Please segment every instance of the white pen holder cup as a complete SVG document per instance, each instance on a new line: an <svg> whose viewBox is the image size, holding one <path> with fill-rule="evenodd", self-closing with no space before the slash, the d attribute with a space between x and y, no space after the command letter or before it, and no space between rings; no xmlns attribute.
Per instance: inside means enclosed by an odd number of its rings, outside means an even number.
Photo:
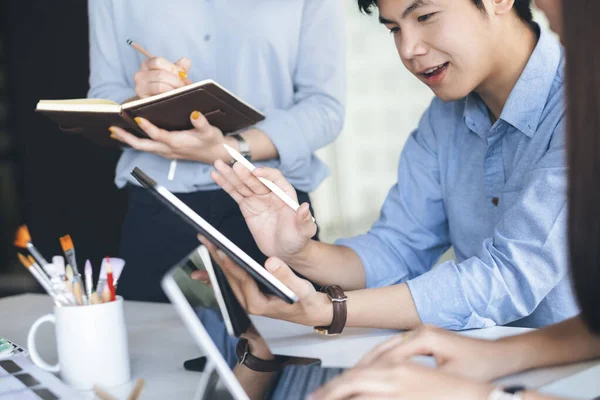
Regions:
<svg viewBox="0 0 600 400"><path fill-rule="evenodd" d="M74 388L84 390L92 389L95 384L106 387L114 386L128 382L131 376L126 327L125 323L122 297L117 296L117 301L92 305L55 307L53 314L48 314L38 319L32 326L28 335L28 349L33 362L41 368L51 372L60 372L63 381ZM39 327L46 322L51 322L55 324L58 359L57 365L50 365L41 358L36 347L36 333Z"/></svg>

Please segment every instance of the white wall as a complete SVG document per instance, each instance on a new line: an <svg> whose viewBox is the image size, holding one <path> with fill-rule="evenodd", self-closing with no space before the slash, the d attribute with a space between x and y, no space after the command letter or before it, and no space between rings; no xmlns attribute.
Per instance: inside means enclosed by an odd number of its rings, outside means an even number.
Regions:
<svg viewBox="0 0 600 400"><path fill-rule="evenodd" d="M432 92L423 84L405 70L399 58L392 37L384 27L377 22L377 10L370 17L359 13L355 0L339 0L347 2L347 47L348 89L345 128L338 140L327 148L321 150L318 154L330 167L331 175L312 195L321 232L321 240L331 242L340 237L346 237L366 232L379 215L379 211L388 191L396 181L397 164L404 143L433 97ZM537 14L536 19L541 22L544 18Z"/></svg>

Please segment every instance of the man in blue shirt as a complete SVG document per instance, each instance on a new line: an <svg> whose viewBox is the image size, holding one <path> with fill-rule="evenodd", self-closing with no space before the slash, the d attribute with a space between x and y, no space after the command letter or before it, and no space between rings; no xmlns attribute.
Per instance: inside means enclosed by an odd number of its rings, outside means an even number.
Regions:
<svg viewBox="0 0 600 400"><path fill-rule="evenodd" d="M307 203L294 212L262 185L255 176L271 179L290 194L294 191L278 171L266 168L250 173L237 163L233 169L219 161L213 178L237 201L261 250L270 257L265 267L298 294L300 301L292 305L261 295L253 281L222 254L214 253L239 297L250 312L309 325L328 327L342 320L331 299L292 273L285 263L320 285L338 285L346 291L347 326L407 329L424 322L455 330L510 324L535 328L558 322L578 313L567 276L565 139L564 135L563 52L557 40L532 22L529 0L358 0L359 6L366 12L376 5L380 21L391 31L404 66L437 94L404 147L398 170L398 181L385 200L380 218L366 234L338 241L334 246L309 239L315 230ZM458 258L433 268L435 261L452 245Z"/></svg>
<svg viewBox="0 0 600 400"><path fill-rule="evenodd" d="M143 98L183 86L186 78L192 82L213 79L265 114L266 119L236 136L226 136L198 113L192 113L190 120L197 129L181 132L166 132L155 140L141 139L114 127L111 137L128 145L123 151L116 169L115 182L119 188L129 188L129 205L122 231L120 256L128 262L119 282L119 292L128 300L167 301L160 287L160 280L165 272L198 245L193 230L141 188L129 172L138 166L171 191L258 261L267 259L258 249L236 204L210 179L209 172L215 159L232 160L221 144L226 143L235 148L248 147L248 155L256 164L279 168L299 192L303 202L328 175L328 167L313 153L337 138L343 125L345 94L344 5L337 0L231 0L226 2L207 0L89 0L90 42L90 97L110 99L120 103L135 96ZM156 57L148 59L126 44L128 39L136 41ZM178 160L173 180L167 179L172 159Z"/></svg>

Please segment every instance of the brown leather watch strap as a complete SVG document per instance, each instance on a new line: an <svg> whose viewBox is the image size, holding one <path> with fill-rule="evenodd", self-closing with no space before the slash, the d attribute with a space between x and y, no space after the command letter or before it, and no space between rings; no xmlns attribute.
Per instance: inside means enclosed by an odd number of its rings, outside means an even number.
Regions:
<svg viewBox="0 0 600 400"><path fill-rule="evenodd" d="M288 361L290 357L280 356L275 356L275 359L271 360L264 360L254 356L250 352L248 340L244 338L240 338L236 347L236 353L240 364L254 371L261 372L274 372L279 370L284 362Z"/></svg>
<svg viewBox="0 0 600 400"><path fill-rule="evenodd" d="M333 305L333 316L331 325L328 327L319 326L314 328L319 334L328 335L334 335L342 333L346 323L347 315L347 306L346 302L347 298L342 288L337 285L329 285L322 288L321 291L327 293L327 294Z"/></svg>

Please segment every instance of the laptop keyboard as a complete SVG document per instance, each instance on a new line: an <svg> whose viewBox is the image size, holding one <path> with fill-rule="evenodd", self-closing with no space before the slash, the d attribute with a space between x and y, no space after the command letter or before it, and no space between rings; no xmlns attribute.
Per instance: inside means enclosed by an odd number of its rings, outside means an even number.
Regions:
<svg viewBox="0 0 600 400"><path fill-rule="evenodd" d="M270 398L273 400L304 400L307 396L313 392L319 387L343 372L344 368L324 368L317 364L311 364L307 365L288 365L282 371L277 385Z"/></svg>

